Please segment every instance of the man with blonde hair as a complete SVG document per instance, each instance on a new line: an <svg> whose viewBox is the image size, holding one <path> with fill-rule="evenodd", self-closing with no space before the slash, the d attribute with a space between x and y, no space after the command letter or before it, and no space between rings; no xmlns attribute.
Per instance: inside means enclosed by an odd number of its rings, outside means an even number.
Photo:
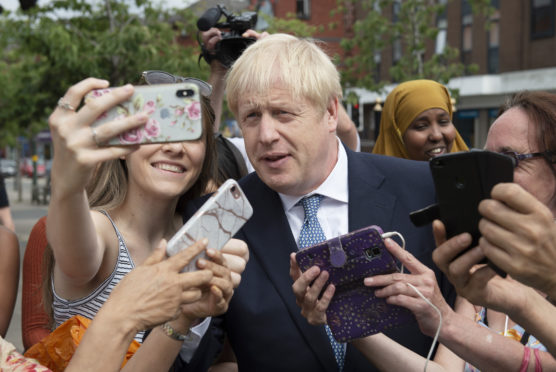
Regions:
<svg viewBox="0 0 556 372"><path fill-rule="evenodd" d="M242 131L248 156L256 171L241 180L240 184L253 206L254 214L237 236L249 245L251 257L238 288L224 317L223 327L241 371L373 371L372 367L354 347L335 342L325 327L311 325L301 316L292 288L292 280L289 275L291 254L315 239L307 227L311 211L315 213L324 238L328 239L370 225L379 225L386 231L396 230L403 234L412 253L423 262L432 266L431 255L434 243L430 229L418 229L412 226L408 213L434 202L433 187L427 164L401 159L354 152L342 145L336 134L339 101L342 96L339 73L327 55L315 42L283 34L274 34L255 42L241 55L229 72L227 80L228 104L235 116ZM430 339L420 333L416 323L386 332L390 337L420 354L425 355L431 344ZM309 271L300 278L310 287L311 281L323 278L310 277Z"/></svg>

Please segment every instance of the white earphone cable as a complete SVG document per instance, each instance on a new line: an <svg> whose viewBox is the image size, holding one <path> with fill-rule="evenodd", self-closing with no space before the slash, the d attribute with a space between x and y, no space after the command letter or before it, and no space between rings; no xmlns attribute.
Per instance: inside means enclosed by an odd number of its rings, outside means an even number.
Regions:
<svg viewBox="0 0 556 372"><path fill-rule="evenodd" d="M432 353L436 345L442 325L442 316L441 311L416 288L416 287L409 283L406 283L409 287L413 289L425 302L435 310L439 317L439 320L437 329L427 356L424 368L424 372L426 372ZM394 236L399 237L402 243L402 249L405 250L405 240L399 232L394 231L392 232L388 232L381 235L383 239L390 238ZM401 274L405 271L402 263L400 270Z"/></svg>

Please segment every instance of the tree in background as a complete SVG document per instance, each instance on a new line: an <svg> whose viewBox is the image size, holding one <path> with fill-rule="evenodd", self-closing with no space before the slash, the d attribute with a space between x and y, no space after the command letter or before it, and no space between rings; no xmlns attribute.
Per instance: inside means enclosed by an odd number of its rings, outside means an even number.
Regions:
<svg viewBox="0 0 556 372"><path fill-rule="evenodd" d="M0 48L2 52L0 59L0 111L0 145L14 145L16 137L20 135L29 136L47 127L47 119L58 99L73 84L89 76L108 79L113 87L129 82L137 83L142 71L149 69L158 69L180 74L202 78L207 76L209 70L197 64L199 52L197 45L185 46L177 42L183 33L194 35L196 31L195 16L186 10L162 9L149 0L135 0L134 4L113 0L105 0L94 2L82 0L59 0L43 6L36 6L23 12L18 11L15 15L5 11L0 16Z"/></svg>
<svg viewBox="0 0 556 372"><path fill-rule="evenodd" d="M437 20L444 14L448 0L338 0L338 11L366 15L353 23L352 37L342 39L341 45L347 53L343 61L342 77L345 86L365 88L371 91L380 91L385 84L423 78L431 79L446 84L451 78L475 72L477 67L473 65L466 66L459 61L459 50L448 45L441 51L434 53L427 53L427 44L433 45L439 31ZM379 80L376 71L379 55L397 44L402 48L399 58L389 71L390 81ZM490 0L468 0L475 15L489 16L494 9L490 6Z"/></svg>

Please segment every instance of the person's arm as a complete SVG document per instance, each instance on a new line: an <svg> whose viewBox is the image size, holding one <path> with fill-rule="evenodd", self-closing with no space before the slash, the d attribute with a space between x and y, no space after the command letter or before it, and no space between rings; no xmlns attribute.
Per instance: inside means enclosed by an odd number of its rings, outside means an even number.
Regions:
<svg viewBox="0 0 556 372"><path fill-rule="evenodd" d="M33 227L29 236L23 259L22 278L22 291L21 295L22 311L22 336L24 349L28 349L50 333L49 320L43 305L41 288L43 283L42 272L42 267L44 251L48 243L46 239L46 217L42 217Z"/></svg>
<svg viewBox="0 0 556 372"><path fill-rule="evenodd" d="M226 311L233 292L233 284L230 270L225 266L223 257L220 252L208 248L207 254L211 261L199 259L196 266L200 269L209 269L213 275L211 280L196 301L181 306L181 315L176 319L170 322L171 327L180 334L187 334L191 326L204 317L220 315ZM169 337L160 327L156 327L147 338L141 347L126 365L124 370L135 371L167 371L173 363L181 348L183 342ZM159 355L158 359L153 359L151 355ZM203 238L205 246L207 240Z"/></svg>
<svg viewBox="0 0 556 372"><path fill-rule="evenodd" d="M556 298L556 226L553 213L546 206L517 184L513 183L495 185L491 193L491 199L484 200L479 206L479 211L484 218L480 222L479 226L482 236L479 246L485 255L494 263L508 273L515 279L542 291L552 298Z"/></svg>
<svg viewBox="0 0 556 372"><path fill-rule="evenodd" d="M11 213L8 197L3 176L0 175L0 225L3 225L12 231L16 233L15 226Z"/></svg>
<svg viewBox="0 0 556 372"><path fill-rule="evenodd" d="M215 133L220 131L221 118L223 109L223 103L225 96L226 81L225 80L228 69L214 57L210 64L210 73L208 81L212 86L212 91L210 99L215 115L214 129ZM213 28L201 33L201 39L205 49L209 53L213 53L218 42L222 40L221 31L217 28ZM269 34L265 32L259 33L253 30L248 30L241 36L246 37L251 37L259 39L264 37Z"/></svg>
<svg viewBox="0 0 556 372"><path fill-rule="evenodd" d="M20 264L19 255L19 245L17 237L14 232L1 225L0 227L0 316L0 336L5 337L8 329L17 297L19 278L19 268Z"/></svg>
<svg viewBox="0 0 556 372"><path fill-rule="evenodd" d="M336 132L341 141L352 150L358 151L360 146L360 139L358 131L356 126L347 113L343 105L339 103L338 116L338 123Z"/></svg>
<svg viewBox="0 0 556 372"><path fill-rule="evenodd" d="M355 340L351 342L376 368L382 371L422 371L425 365L426 359L396 342L391 339L382 333L379 333L374 335ZM448 371L444 367L433 361L428 362L427 371Z"/></svg>
<svg viewBox="0 0 556 372"><path fill-rule="evenodd" d="M15 225L12 216L11 211L9 206L1 208L0 209L0 224L4 226L14 232L15 232Z"/></svg>
<svg viewBox="0 0 556 372"><path fill-rule="evenodd" d="M129 86L114 89L109 93L97 98L75 111L67 107L58 106L49 119L54 148L54 157L51 171L52 177L52 189L47 222L47 237L53 251L56 262L55 271L76 286L87 285L97 273L104 257L105 243L99 236L93 218L93 213L89 209L85 187L98 163L111 159L116 159L135 150L137 146L99 147L96 142L102 142L125 130L130 129L144 123L148 117L143 114L135 115L98 126L94 132L91 128L91 123L106 110L131 96L134 88ZM107 88L107 81L90 78L78 83L70 88L62 99L73 108L77 108L86 93L94 89Z"/></svg>
<svg viewBox="0 0 556 372"><path fill-rule="evenodd" d="M146 261L126 275L113 291L90 325L66 370L70 372L86 370L95 371L118 371L127 349L135 334L140 330L155 326L180 316L169 324L179 332L186 332L189 327L191 318L200 315L194 311L201 309L219 311L224 311L231 296L231 278L228 271L222 265L223 257L214 251L206 253L216 262L205 261L196 272L179 273L199 252L206 248L207 240L197 243L164 261L166 244L162 242ZM161 327L157 327L122 369L132 371L167 371L179 351L181 343L169 337L163 332ZM183 316L182 307L187 315Z"/></svg>
<svg viewBox="0 0 556 372"><path fill-rule="evenodd" d="M535 304L528 303L527 288L509 278L503 279L486 265L476 265L485 258L479 247L475 247L458 257L463 250L467 249L471 241L471 236L465 232L446 241L444 225L439 221L434 221L433 228L437 246L433 253L433 260L454 285L458 293L473 303L490 307L494 309L507 309L507 305L499 306L511 302L521 307L530 307ZM461 357L482 370L504 371L520 366L525 347L520 343L491 331L464 317L459 314L455 314L446 321L440 338L441 342ZM541 353L544 369L556 368L556 360L547 353Z"/></svg>

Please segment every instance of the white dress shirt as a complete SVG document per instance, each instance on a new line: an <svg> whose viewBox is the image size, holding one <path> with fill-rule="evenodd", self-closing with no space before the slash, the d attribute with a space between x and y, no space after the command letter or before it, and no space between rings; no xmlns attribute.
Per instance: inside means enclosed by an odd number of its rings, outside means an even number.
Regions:
<svg viewBox="0 0 556 372"><path fill-rule="evenodd" d="M315 194L319 194L324 196L317 213L317 217L327 240L349 232L348 219L348 172L347 155L345 150L339 139L337 139L338 147L338 159L336 164L332 171L323 183L314 190L308 194L303 196L291 196L279 193L291 231L297 242L301 230L305 215L304 210L302 205L296 205L303 197Z"/></svg>

